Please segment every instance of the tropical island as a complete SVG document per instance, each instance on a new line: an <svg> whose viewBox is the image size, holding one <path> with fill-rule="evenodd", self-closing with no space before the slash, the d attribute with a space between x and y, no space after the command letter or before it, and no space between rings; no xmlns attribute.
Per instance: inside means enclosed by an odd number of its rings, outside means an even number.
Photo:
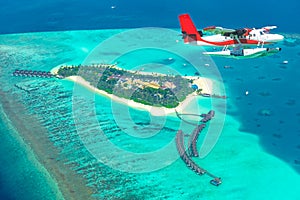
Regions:
<svg viewBox="0 0 300 200"><path fill-rule="evenodd" d="M73 81L88 87L91 89L96 90L102 94L104 93L114 99L124 99L147 106L171 109L174 113L174 109L178 107L190 98L188 97L195 97L205 90L205 94L211 93L212 85L211 80L205 78L193 76L168 75L156 73L137 71L125 70L120 68L115 65L103 64L97 64L93 65L64 65L56 68L51 72L60 78L66 78Z"/></svg>

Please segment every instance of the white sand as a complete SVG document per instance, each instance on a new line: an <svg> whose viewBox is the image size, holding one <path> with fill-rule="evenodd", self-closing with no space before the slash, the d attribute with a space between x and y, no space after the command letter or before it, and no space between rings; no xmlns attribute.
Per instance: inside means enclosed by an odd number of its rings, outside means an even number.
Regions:
<svg viewBox="0 0 300 200"><path fill-rule="evenodd" d="M98 89L93 86L87 81L81 77L79 76L70 76L65 79L70 80L83 86L94 92L98 93L98 94L106 96L117 102L125 104L131 107L139 109L146 110L152 114L150 115L157 116L162 116L175 113L175 111L182 112L189 104L192 100L198 97L199 96L193 93L187 96L188 97L175 108L170 108L151 106L135 102L132 100L130 100L113 95L106 92ZM206 78L200 78L195 81L200 85L198 86L204 86L202 91L210 94L212 90L212 85L213 85L211 80Z"/></svg>
<svg viewBox="0 0 300 200"><path fill-rule="evenodd" d="M64 64L60 64L62 65L59 65L55 67L50 70L51 74L56 75L57 75L58 71L60 68L60 67L64 66Z"/></svg>
<svg viewBox="0 0 300 200"><path fill-rule="evenodd" d="M193 84L197 85L199 89L202 89L202 93L212 94L213 88L213 81L210 79L201 77L191 76L184 76L183 78L191 79L193 80Z"/></svg>

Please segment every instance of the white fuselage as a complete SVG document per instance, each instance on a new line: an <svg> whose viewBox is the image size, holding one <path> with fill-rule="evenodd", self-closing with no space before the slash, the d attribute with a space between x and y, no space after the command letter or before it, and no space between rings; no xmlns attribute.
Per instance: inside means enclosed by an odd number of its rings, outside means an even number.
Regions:
<svg viewBox="0 0 300 200"><path fill-rule="evenodd" d="M222 46L238 44L239 43L251 45L256 45L254 44L261 45L270 43L274 43L280 41L281 41L285 38L282 35L278 34L271 34L266 31L263 29L253 29L246 35L239 36L235 35L225 36L220 34L205 36L204 36L199 40L197 41L197 45L206 46Z"/></svg>

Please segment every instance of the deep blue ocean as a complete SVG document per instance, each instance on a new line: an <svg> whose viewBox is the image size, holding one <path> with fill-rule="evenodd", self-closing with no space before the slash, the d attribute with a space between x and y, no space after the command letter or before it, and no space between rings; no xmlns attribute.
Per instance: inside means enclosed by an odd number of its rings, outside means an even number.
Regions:
<svg viewBox="0 0 300 200"><path fill-rule="evenodd" d="M295 0L287 0L283 2L267 0L240 1L236 0L226 1L187 1L177 0L143 1L105 0L101 1L91 0L82 1L76 0L65 1L61 0L44 1L36 0L27 1L17 0L13 1L5 0L0 0L0 34L36 32L74 30L108 29L152 27L179 28L178 15L189 12L198 28L214 25L231 28L250 27L260 27L268 25L277 25L276 33L300 33L300 26L299 22L300 16L300 2ZM279 158L292 166L294 170L300 173L299 141L294 139L300 137L299 82L299 63L300 51L295 53L294 48L288 44L282 45L284 50L283 54L275 55L271 58L259 58L251 62L247 60L238 60L218 58L214 60L217 66L230 65L232 69L220 68L226 87L230 88L228 114L235 116L241 123L240 130L257 135L260 139L261 146L269 153ZM30 168L31 163L27 159L24 152L18 149L19 143L9 136L1 137L0 148L1 153L0 160L0 199L20 199L24 195L24 199L40 199L44 194L39 194L39 191L47 190L47 183L42 178L37 180L30 178L42 176L39 171L22 171L23 167ZM0 133L4 134L10 131L8 127L0 121ZM36 188L37 193L30 193L30 188ZM289 65L281 64L283 60L289 60ZM247 97L243 94L247 89L250 93ZM20 190L16 190L15 184L21 185ZM15 162L6 162L13 157ZM229 107L234 104L238 109ZM38 181L39 187L34 186ZM51 190L48 195L53 195Z"/></svg>
<svg viewBox="0 0 300 200"><path fill-rule="evenodd" d="M41 31L76 30L89 29L120 28L157 27L176 28L179 26L177 18L178 14L189 12L199 28L214 25L232 28L249 27L249 28L270 25L278 25L278 32L299 32L300 27L298 21L300 17L299 9L300 7L300 2L296 0L277 1L271 0L259 1L261 0L243 1L238 0L224 1L215 0L209 1L188 1L176 0L172 1L166 0L147 0L141 1L133 0L129 1L117 0L88 0L84 1L78 0L73 0L67 1L61 0L45 1L33 0L29 1L19 0L12 1L6 0L1 0L0 15L0 33L32 32Z"/></svg>

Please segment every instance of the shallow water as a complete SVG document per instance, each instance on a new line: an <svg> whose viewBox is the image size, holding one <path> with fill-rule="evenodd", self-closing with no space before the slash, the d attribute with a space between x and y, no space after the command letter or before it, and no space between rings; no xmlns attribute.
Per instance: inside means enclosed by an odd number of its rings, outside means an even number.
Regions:
<svg viewBox="0 0 300 200"><path fill-rule="evenodd" d="M17 101L22 103L27 109L27 115L35 115L47 130L48 137L54 148L60 149L60 157L56 159L66 158L65 164L87 181L87 185L96 191L92 196L100 198L143 199L159 199L163 198L174 199L259 199L263 198L274 199L297 199L299 196L297 192L299 176L299 164L294 160L299 160L299 131L297 125L299 121L299 105L297 101L299 86L296 79L300 73L296 69L300 50L298 45L289 46L282 44L284 50L275 56L248 60L239 60L219 58L201 58L199 71L219 81L222 77L228 98L226 101L219 99L214 100L199 98L192 108L188 108L186 112L206 112L213 108L216 112L216 118L212 120L199 140L199 149L207 134L218 133L220 127L223 128L219 139L213 149L206 157L193 159L201 166L223 179L223 184L217 188L210 185L208 176L199 176L187 168L178 156L174 140L176 132L180 127L188 134L194 127L180 122L176 116L160 117L151 117L147 112L130 108L93 93L82 87L65 80L11 77L11 73L17 68L24 69L48 70L62 63L77 64L95 59L85 59L98 43L123 30L104 30L97 31L56 32L0 36L1 46L1 89L4 93L14 93ZM166 72L170 70L183 75L193 75L197 70L183 59L170 52L146 48L123 55L111 60L128 69L141 69L141 64L158 63L155 72ZM182 53L188 52L199 56L197 48L180 45ZM109 60L119 54L120 48L113 53L97 59L101 61ZM2 175L3 182L14 179ZM20 185L31 187L25 179ZM26 89L28 92L18 89L14 84ZM151 67L143 65L146 71L151 71ZM177 39L178 35L171 35L172 41ZM55 199L54 194L48 194L49 199ZM290 63L286 65L281 64L284 59ZM222 68L226 65L233 67L228 69ZM11 139L5 139L4 142L11 143ZM245 90L249 90L249 95L245 96ZM25 160L19 165L23 165L29 161ZM33 199L39 199L43 192ZM123 117L126 112L130 118ZM37 180L43 186L43 180ZM221 77L216 76L219 70ZM16 178L19 174L11 174ZM219 92L224 92L221 86ZM224 120L225 107L227 111ZM5 129L8 135L10 130Z"/></svg>

